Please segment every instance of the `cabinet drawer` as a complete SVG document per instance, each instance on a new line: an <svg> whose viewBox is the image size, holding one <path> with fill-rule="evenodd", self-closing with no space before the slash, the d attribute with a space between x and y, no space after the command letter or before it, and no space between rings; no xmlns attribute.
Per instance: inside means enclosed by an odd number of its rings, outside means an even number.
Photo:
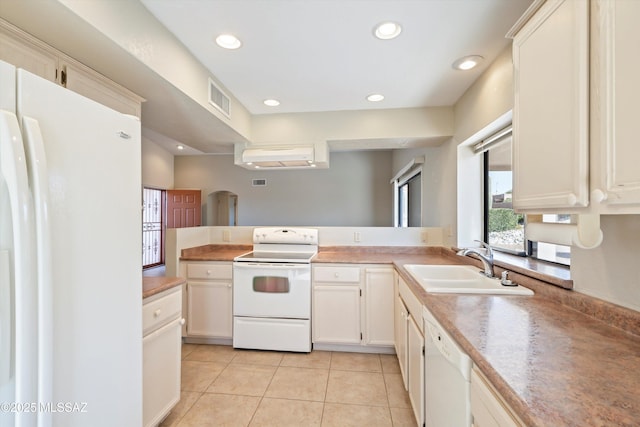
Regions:
<svg viewBox="0 0 640 427"><path fill-rule="evenodd" d="M325 266L324 266L313 267L313 280L319 282L339 282L356 283L360 282L360 268L356 267Z"/></svg>
<svg viewBox="0 0 640 427"><path fill-rule="evenodd" d="M182 298L181 287L173 288L167 295L143 304L142 312L143 314L143 336L144 336L175 318L181 316L182 306Z"/></svg>
<svg viewBox="0 0 640 427"><path fill-rule="evenodd" d="M187 264L187 278L206 279L232 279L232 264Z"/></svg>

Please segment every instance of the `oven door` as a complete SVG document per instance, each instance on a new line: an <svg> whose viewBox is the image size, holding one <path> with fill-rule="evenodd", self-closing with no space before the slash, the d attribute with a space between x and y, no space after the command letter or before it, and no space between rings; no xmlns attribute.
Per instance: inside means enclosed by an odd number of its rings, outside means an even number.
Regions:
<svg viewBox="0 0 640 427"><path fill-rule="evenodd" d="M309 319L311 302L311 264L288 264L270 263L236 262L233 267L233 316L260 317L270 317L300 319Z"/></svg>

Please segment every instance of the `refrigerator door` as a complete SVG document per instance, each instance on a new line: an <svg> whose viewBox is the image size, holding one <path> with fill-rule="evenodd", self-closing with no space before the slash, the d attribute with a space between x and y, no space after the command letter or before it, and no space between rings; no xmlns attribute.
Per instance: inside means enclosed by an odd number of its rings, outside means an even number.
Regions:
<svg viewBox="0 0 640 427"><path fill-rule="evenodd" d="M0 402L11 404L37 402L37 300L35 271L30 267L35 261L35 243L33 217L33 210L29 188L26 160L17 119L13 112L1 109L0 114L0 251L2 255L2 271L0 275L0 340L2 351L0 351ZM36 414L10 408L0 411L0 426L36 426Z"/></svg>
<svg viewBox="0 0 640 427"><path fill-rule="evenodd" d="M142 312L141 289L142 277L141 254L141 184L140 123L135 119L121 114L22 70L18 70L17 110L27 141L31 171L35 170L38 158L46 157L46 180L41 185L48 194L47 217L51 248L52 352L52 404L69 403L69 410L53 412L53 426L133 426L142 424ZM40 296L46 305L46 292Z"/></svg>

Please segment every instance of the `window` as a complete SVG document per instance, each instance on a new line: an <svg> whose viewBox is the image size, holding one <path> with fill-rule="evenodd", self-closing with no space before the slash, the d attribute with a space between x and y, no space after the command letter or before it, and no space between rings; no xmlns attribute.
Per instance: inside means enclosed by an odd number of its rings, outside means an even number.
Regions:
<svg viewBox="0 0 640 427"><path fill-rule="evenodd" d="M482 152L484 157L484 191L485 195L484 212L484 241L496 249L520 255L525 255L524 222L524 215L515 213L512 203L512 168L511 147L512 143L511 128L508 127L484 140L475 147L476 152Z"/></svg>
<svg viewBox="0 0 640 427"><path fill-rule="evenodd" d="M424 161L424 158L416 158L403 168L391 181L394 186L394 198L395 202L394 213L394 227L418 227L422 226L422 196L421 173L422 169L421 165Z"/></svg>
<svg viewBox="0 0 640 427"><path fill-rule="evenodd" d="M163 245L164 239L163 226L164 196L164 191L150 188L143 188L143 240L143 268L147 268L164 264L164 254Z"/></svg>
<svg viewBox="0 0 640 427"><path fill-rule="evenodd" d="M526 215L515 213L512 202L512 159L511 152L512 146L511 127L509 126L482 141L474 147L474 152L483 154L484 178L484 241L488 242L494 249L518 255L530 257L570 266L570 246L540 241L533 241L525 239ZM536 222L563 224L575 224L574 218L570 215L555 214L551 215L532 215L530 220Z"/></svg>
<svg viewBox="0 0 640 427"><path fill-rule="evenodd" d="M549 261L569 266L570 262L571 247L569 246L539 241L528 240L528 248L527 253L532 257L542 260ZM575 218L571 215L554 214L544 214L541 219L543 223L568 224L576 224Z"/></svg>
<svg viewBox="0 0 640 427"><path fill-rule="evenodd" d="M399 227L417 227L421 226L421 174L419 170L417 173L398 185L398 209Z"/></svg>

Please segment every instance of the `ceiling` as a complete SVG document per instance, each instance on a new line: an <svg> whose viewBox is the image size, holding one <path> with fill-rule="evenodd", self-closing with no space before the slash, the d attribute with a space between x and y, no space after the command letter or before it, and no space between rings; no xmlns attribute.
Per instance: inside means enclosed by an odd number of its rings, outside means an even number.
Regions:
<svg viewBox="0 0 640 427"><path fill-rule="evenodd" d="M253 114L285 113L446 106L452 106L509 42L504 36L533 0L179 0L141 0L144 6L185 45L200 62ZM402 25L402 33L394 40L379 40L373 36L374 26L384 21L394 21ZM485 60L471 72L452 69L452 62L465 55L481 55ZM243 42L242 48L226 51L215 44L214 39L221 33L233 33ZM374 104L365 99L370 93L382 93L386 98ZM266 107L262 101L269 98L276 98L282 103L277 107Z"/></svg>

